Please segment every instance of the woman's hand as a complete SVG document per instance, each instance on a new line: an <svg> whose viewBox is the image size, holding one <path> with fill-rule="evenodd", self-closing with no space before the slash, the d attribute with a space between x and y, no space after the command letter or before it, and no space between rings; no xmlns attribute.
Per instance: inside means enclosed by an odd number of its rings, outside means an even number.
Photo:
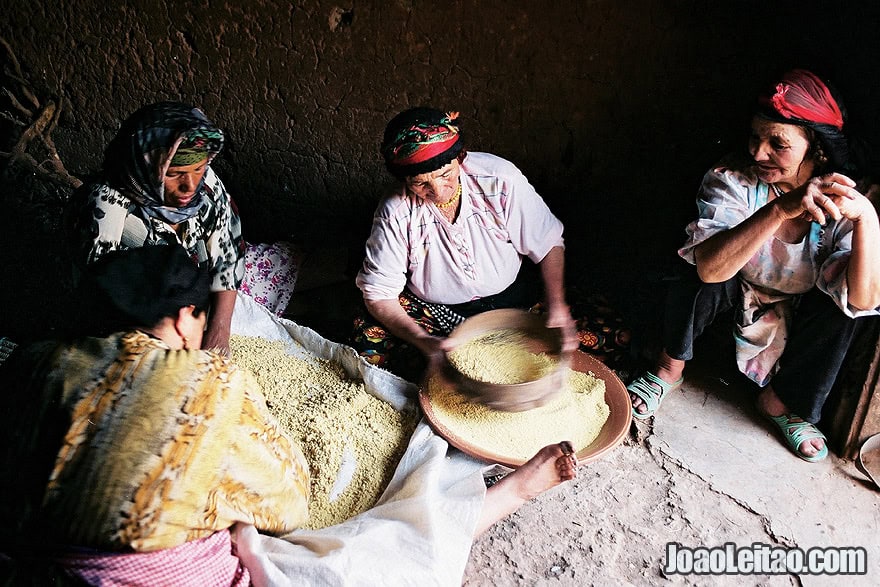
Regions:
<svg viewBox="0 0 880 587"><path fill-rule="evenodd" d="M841 216L850 220L854 223L858 223L864 218L876 215L876 211L873 203L868 195L864 195L854 188L845 187L837 184L828 187L824 192L832 201L839 211ZM878 186L874 185L868 190L868 194L872 194L872 190L876 190Z"/></svg>
<svg viewBox="0 0 880 587"><path fill-rule="evenodd" d="M870 206L870 201L857 191L855 181L839 172L813 178L803 185L782 195L775 201L775 205L783 220L799 218L825 225L829 217L835 220L845 217L855 221L863 214L866 206Z"/></svg>
<svg viewBox="0 0 880 587"><path fill-rule="evenodd" d="M438 366L445 358L444 353L451 346L447 339L429 334L411 318L401 306L397 298L379 300L365 300L365 305L372 316L388 331L399 338L419 349L428 361L430 367Z"/></svg>
<svg viewBox="0 0 880 587"><path fill-rule="evenodd" d="M430 335L419 339L417 345L428 361L428 372L433 372L441 368L446 361L446 353L451 350L453 346L448 339Z"/></svg>
<svg viewBox="0 0 880 587"><path fill-rule="evenodd" d="M230 334L228 330L223 331L222 328L208 328L202 340L202 349L216 352L227 357L231 356L230 345L229 347Z"/></svg>
<svg viewBox="0 0 880 587"><path fill-rule="evenodd" d="M201 342L201 348L216 351L225 356L230 356L229 342L231 334L231 321L237 295L235 290L225 290L211 293L212 307L209 315L207 327Z"/></svg>
<svg viewBox="0 0 880 587"><path fill-rule="evenodd" d="M562 349L565 351L571 351L575 350L579 347L579 343L574 321L571 315L570 307L566 304L560 304L548 307L546 324L548 328L559 328L562 332Z"/></svg>
<svg viewBox="0 0 880 587"><path fill-rule="evenodd" d="M577 349L579 345L574 322L569 306L565 301L564 282L564 249L560 246L554 246L539 264L544 285L547 309L546 323L549 328L562 328L563 351L572 351Z"/></svg>

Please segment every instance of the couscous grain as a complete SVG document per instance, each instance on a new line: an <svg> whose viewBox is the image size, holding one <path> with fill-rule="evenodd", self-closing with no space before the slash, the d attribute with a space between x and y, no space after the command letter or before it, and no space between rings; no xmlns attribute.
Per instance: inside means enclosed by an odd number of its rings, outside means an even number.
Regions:
<svg viewBox="0 0 880 587"><path fill-rule="evenodd" d="M391 405L368 392L362 380L349 378L340 366L332 362L312 357L299 358L287 353L283 342L233 334L230 341L231 352L237 364L253 373L262 387L270 410L289 434L299 443L310 465L311 473L311 490L308 528L317 529L339 523L372 507L388 484L417 423L417 412L398 412Z"/></svg>

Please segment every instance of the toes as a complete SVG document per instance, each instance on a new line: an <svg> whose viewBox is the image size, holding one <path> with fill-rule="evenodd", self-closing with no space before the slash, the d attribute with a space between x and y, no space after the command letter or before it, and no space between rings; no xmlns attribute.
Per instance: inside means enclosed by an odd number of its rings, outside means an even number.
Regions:
<svg viewBox="0 0 880 587"><path fill-rule="evenodd" d="M802 442L798 449L800 453L804 455L810 457L814 456L818 452L816 448L809 442Z"/></svg>
<svg viewBox="0 0 880 587"><path fill-rule="evenodd" d="M573 446L569 441L563 441L558 444L559 449L562 453L562 456L558 457L556 461L556 466L561 480L566 481L576 477L577 459Z"/></svg>
<svg viewBox="0 0 880 587"><path fill-rule="evenodd" d="M527 501L563 482L573 479L576 475L575 465L572 459L573 454L565 454L573 451L569 442L566 447L562 442L546 446L514 472L507 476L502 481L515 493Z"/></svg>
<svg viewBox="0 0 880 587"><path fill-rule="evenodd" d="M576 477L576 464L573 460L573 456L562 456L557 461L557 471L561 480L566 481L570 480Z"/></svg>
<svg viewBox="0 0 880 587"><path fill-rule="evenodd" d="M646 406L640 397L639 397L631 393L630 397L632 406L637 412L641 413L645 413L647 410Z"/></svg>
<svg viewBox="0 0 880 587"><path fill-rule="evenodd" d="M563 472L560 473L560 478L562 482L573 480L576 476L576 471L573 469Z"/></svg>
<svg viewBox="0 0 880 587"><path fill-rule="evenodd" d="M811 457L817 455L821 451L824 446L824 440L817 438L802 442L798 448L798 451L805 456Z"/></svg>

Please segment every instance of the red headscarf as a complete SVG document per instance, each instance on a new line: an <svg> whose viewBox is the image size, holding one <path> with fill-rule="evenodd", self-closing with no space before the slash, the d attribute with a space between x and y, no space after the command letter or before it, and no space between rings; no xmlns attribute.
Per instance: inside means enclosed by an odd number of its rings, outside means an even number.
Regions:
<svg viewBox="0 0 880 587"><path fill-rule="evenodd" d="M843 130L844 120L840 107L827 86L816 76L810 72L802 69L795 69L784 74L781 81L776 85L774 94L770 96L763 96L760 100L761 104L769 107L785 119L789 119L793 122L807 122L832 126L838 130Z"/></svg>
<svg viewBox="0 0 880 587"><path fill-rule="evenodd" d="M386 126L381 149L387 167L391 173L400 178L431 172L446 165L462 151L463 145L458 119L458 112L445 113L434 108L416 107L399 113Z"/></svg>

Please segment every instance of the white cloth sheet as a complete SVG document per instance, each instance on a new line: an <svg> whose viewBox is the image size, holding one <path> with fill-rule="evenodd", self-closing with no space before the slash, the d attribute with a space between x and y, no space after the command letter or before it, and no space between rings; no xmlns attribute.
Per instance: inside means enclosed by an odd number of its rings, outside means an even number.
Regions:
<svg viewBox="0 0 880 587"><path fill-rule="evenodd" d="M318 586L401 585L460 585L485 494L482 471L487 466L450 447L422 418L391 482L375 507L341 524L315 531L298 530L279 538L257 534L253 526L238 526L232 531L239 556L249 571L255 586L313 585ZM232 334L263 337L271 340L296 341L316 356L338 362L350 375L362 378L368 391L401 409L415 401L417 389L414 385L361 359L352 348L325 339L313 330L275 316L246 296L238 295L232 323Z"/></svg>

